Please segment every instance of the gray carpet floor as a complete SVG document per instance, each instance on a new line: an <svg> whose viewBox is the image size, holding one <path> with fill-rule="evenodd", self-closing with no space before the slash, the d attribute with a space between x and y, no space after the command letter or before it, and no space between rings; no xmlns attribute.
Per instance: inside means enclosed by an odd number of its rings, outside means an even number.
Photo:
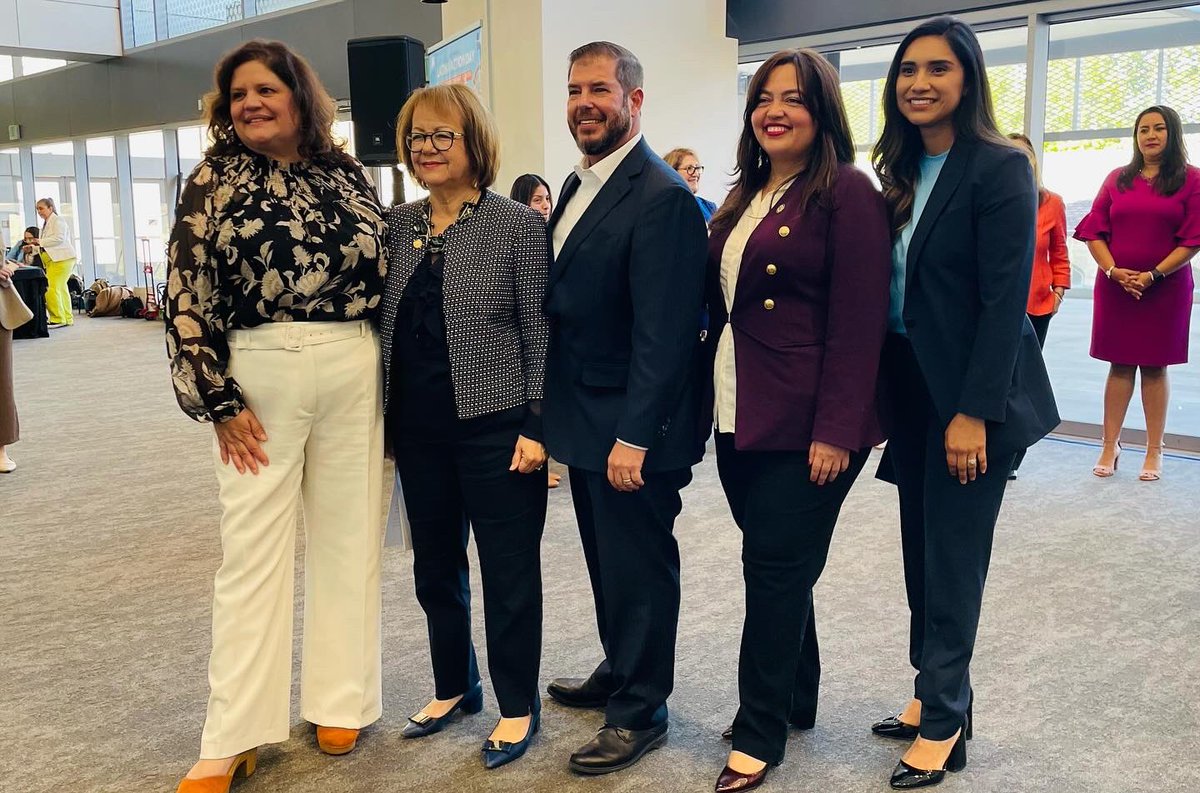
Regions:
<svg viewBox="0 0 1200 793"><path fill-rule="evenodd" d="M0 787L6 791L171 791L195 758L204 711L212 578L219 562L218 511L209 452L211 429L191 423L174 405L158 323L85 318L45 340L16 342L14 363L24 439L10 450L21 468L0 479L0 734ZM1035 793L1192 791L1200 781L1200 537L1196 514L1200 461L1170 457L1163 482L1136 482L1141 456L1130 448L1117 476L1104 482L1089 475L1096 448L1052 439L1032 450L1001 514L973 673L977 726L966 772L949 777L942 790ZM433 691L423 619L413 597L410 556L394 547L384 555L384 718L364 733L357 751L340 759L321 755L295 704L291 740L262 749L258 773L238 791L655 791L709 791L728 751L718 734L735 712L737 651L742 604L738 535L728 516L711 455L696 469L677 528L683 559L683 599L669 745L626 772L595 779L574 778L566 768L566 756L600 727L600 714L545 705L542 731L524 760L494 772L481 769L477 750L498 715L494 703L428 740L404 741L398 730ZM900 707L911 692L895 498L892 489L864 474L848 497L816 600L825 671L817 729L791 737L786 762L772 773L765 790L881 791L904 746L872 737L866 726ZM552 493L544 546L546 628L542 678L587 673L599 658L592 606L566 486Z"/></svg>

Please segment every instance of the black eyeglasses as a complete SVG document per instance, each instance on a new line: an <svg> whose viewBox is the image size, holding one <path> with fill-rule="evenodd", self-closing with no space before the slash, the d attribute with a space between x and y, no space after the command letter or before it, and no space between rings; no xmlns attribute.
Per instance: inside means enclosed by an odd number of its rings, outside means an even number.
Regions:
<svg viewBox="0 0 1200 793"><path fill-rule="evenodd" d="M410 152L419 152L424 146L426 139L430 140L435 150L441 152L449 150L456 139L465 137L464 133L445 131L439 131L431 133L410 133L404 139Z"/></svg>
<svg viewBox="0 0 1200 793"><path fill-rule="evenodd" d="M695 176L703 173L705 167L701 165L691 165L681 169L679 169L691 176Z"/></svg>

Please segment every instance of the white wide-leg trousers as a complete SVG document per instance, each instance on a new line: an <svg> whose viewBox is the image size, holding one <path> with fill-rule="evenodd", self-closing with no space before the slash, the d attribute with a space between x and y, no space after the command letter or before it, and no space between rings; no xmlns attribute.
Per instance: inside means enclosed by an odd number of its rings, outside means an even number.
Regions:
<svg viewBox="0 0 1200 793"><path fill-rule="evenodd" d="M214 582L213 645L209 668L210 696L201 745L201 758L224 758L266 743L286 741L289 737L294 583L294 554L298 504L302 506L306 536L301 694L301 717L322 726L361 728L381 716L380 572L382 533L383 424L379 340L368 321L325 323L278 323L229 333L230 371L269 438L263 446L270 462L256 476L222 464L214 441L214 455L223 514L221 524L223 560Z"/></svg>

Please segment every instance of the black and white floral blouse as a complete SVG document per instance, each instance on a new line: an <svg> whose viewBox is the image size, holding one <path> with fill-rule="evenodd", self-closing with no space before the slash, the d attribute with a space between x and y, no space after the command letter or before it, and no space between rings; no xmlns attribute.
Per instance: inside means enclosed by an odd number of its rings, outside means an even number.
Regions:
<svg viewBox="0 0 1200 793"><path fill-rule="evenodd" d="M169 245L166 311L168 316L167 343L176 398L186 414L199 421L223 421L237 415L245 405L239 385L225 372L230 354L224 334L229 330L250 328L270 322L313 321L350 321L375 318L386 279L387 265L383 212L372 184L356 161L343 165L311 160L285 165L249 151L207 158L194 169L183 191Z"/></svg>

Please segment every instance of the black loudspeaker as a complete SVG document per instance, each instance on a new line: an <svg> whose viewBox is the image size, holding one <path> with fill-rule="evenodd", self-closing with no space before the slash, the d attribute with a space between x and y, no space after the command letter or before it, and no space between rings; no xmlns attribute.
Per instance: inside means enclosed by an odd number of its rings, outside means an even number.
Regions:
<svg viewBox="0 0 1200 793"><path fill-rule="evenodd" d="M356 157L365 165L395 165L399 162L395 138L395 121L400 109L412 91L425 84L424 44L409 36L385 36L349 40L347 46L351 109Z"/></svg>

